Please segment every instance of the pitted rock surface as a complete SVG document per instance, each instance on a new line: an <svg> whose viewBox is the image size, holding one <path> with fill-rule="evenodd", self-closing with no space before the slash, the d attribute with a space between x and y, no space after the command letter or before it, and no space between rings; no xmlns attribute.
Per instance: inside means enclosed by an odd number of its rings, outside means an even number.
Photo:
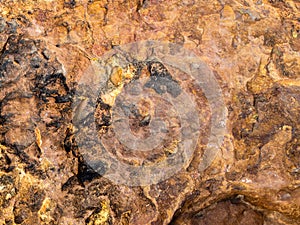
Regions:
<svg viewBox="0 0 300 225"><path fill-rule="evenodd" d="M0 224L131 224L135 225L186 224L283 224L296 225L300 223L300 88L299 1L201 1L195 0L173 1L144 0L132 1L60 0L30 1L1 1L0 9ZM212 71L219 83L228 113L226 126L227 131L219 153L210 166L203 172L197 171L202 148L197 148L189 166L158 184L133 187L116 184L95 171L86 161L76 143L72 118L72 101L80 80L85 75L88 68L110 50L122 45L143 40L153 40L175 43L194 52ZM110 125L110 110L113 106L99 100L95 118L100 133L106 132ZM147 125L152 119L147 115L132 108L131 128L134 132L147 136ZM154 163L167 154L172 154L171 142L166 140L167 149L158 149L156 157L142 156L150 163ZM108 94L123 82L116 67L110 79ZM206 99L201 90L191 86L190 92L198 96L198 105L203 105L202 110L208 114ZM162 88L152 80L147 84L157 93L168 91L175 96L178 91L175 86ZM146 62L140 62L138 75L148 76L155 73ZM120 153L112 152L126 163L132 160L119 148ZM175 71L167 70L173 78ZM205 119L204 124L209 122L209 114ZM202 138L206 134L204 128ZM183 73L177 76L185 77Z"/></svg>

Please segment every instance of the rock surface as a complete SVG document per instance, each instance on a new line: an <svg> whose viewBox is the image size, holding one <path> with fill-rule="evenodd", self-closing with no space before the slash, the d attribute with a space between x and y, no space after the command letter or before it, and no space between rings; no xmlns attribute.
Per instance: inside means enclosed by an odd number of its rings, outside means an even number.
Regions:
<svg viewBox="0 0 300 225"><path fill-rule="evenodd" d="M283 224L295 225L300 224L300 40L300 2L287 0L227 1L172 0L168 1L154 0L118 1L75 0L17 1L1 1L0 10L0 206L0 224L132 224L136 225L185 224L262 224L266 225ZM201 152L199 148L189 166L158 184L132 187L116 184L92 169L76 146L72 121L72 101L80 80L88 68L104 54L118 46L142 40L153 40L176 43L194 52L213 71L219 82L228 112L227 131L219 153L210 166L203 173L196 170ZM121 85L120 68L115 68L111 78L112 85ZM149 117L141 113L143 126L148 123ZM150 76L151 70L143 69L141 76Z"/></svg>

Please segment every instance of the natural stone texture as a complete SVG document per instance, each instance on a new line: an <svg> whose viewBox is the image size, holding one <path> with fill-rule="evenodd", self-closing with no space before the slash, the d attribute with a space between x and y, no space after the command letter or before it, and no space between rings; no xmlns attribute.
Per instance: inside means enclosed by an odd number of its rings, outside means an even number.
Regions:
<svg viewBox="0 0 300 225"><path fill-rule="evenodd" d="M0 224L196 224L284 224L295 225L300 223L300 104L299 1L233 1L210 1L190 0L176 1L142 0L134 1L58 0L18 1L1 1L0 10L0 207ZM105 53L116 46L142 40L156 40L177 43L195 52L214 72L220 83L228 111L227 132L221 151L211 166L201 173L196 170L198 161L196 156L187 169L158 184L142 187L130 187L114 184L91 169L84 160L74 141L73 134L71 101L79 80L89 66ZM120 71L117 67L110 81L117 86L121 83ZM143 75L147 76L148 71L144 69ZM194 153L199 157L200 151Z"/></svg>

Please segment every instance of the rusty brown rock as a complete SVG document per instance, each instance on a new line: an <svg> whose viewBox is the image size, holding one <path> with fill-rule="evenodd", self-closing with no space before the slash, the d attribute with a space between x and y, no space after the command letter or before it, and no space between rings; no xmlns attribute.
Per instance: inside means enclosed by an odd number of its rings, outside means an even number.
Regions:
<svg viewBox="0 0 300 225"><path fill-rule="evenodd" d="M135 225L186 224L286 224L293 225L300 224L300 106L299 1L225 1L203 1L193 0L175 1L145 0L131 1L61 0L31 1L2 1L0 7L0 206L0 224L131 224ZM203 173L196 170L201 154L201 147L197 150L188 168L157 184L139 187L131 187L115 184L92 169L76 146L73 132L71 103L79 82L89 67L108 51L120 45L143 40L156 40L179 44L192 51L212 69L220 84L228 111L227 132L220 152L210 166ZM118 94L111 91L134 78L135 66L125 69L117 66L111 75L108 93ZM194 87L189 89L199 96L198 104L206 104L201 92ZM144 65L140 72L142 78L149 79L151 71ZM114 105L115 95L107 95L103 102L108 105ZM142 121L146 124L149 119L145 102ZM109 106L104 110L97 112L98 117L109 115ZM131 160L123 151L117 157L123 156L124 161ZM172 154L174 149L168 148L163 155ZM149 160L159 161L162 154ZM103 130L107 129L110 124L103 124ZM182 73L180 77L184 80L186 75Z"/></svg>

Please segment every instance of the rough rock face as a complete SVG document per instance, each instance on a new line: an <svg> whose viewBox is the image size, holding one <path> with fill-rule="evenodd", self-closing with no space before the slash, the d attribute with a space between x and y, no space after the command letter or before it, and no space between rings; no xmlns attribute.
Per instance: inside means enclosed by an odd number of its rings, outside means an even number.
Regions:
<svg viewBox="0 0 300 225"><path fill-rule="evenodd" d="M196 0L168 1L153 0L111 1L81 0L55 1L51 0L21 1L1 1L0 10L0 209L0 224L133 224L137 225L184 224L262 224L266 225L283 224L295 225L300 223L300 47L299 35L300 5L298 1L264 1L200 1ZM218 155L204 171L197 170L205 142L206 126L212 115L205 109L207 100L201 90L195 86L186 86L196 97L199 114L203 115L203 141L199 142L189 165L165 180L155 184L134 187L117 184L93 169L77 146L72 111L72 103L80 81L86 75L86 71L106 53L122 45L143 40L152 40L175 43L195 53L212 71L219 83L227 111L226 134ZM155 92L169 92L176 96L176 86L166 86L166 90L156 86L157 77L164 73L170 75L177 73L170 68L166 73L164 66L153 69L149 63L140 63L131 74L153 79L148 83ZM100 132L107 132L111 123L110 111L114 104L114 99L99 97L95 118ZM132 109L134 117L130 118L132 131L146 136L151 116L145 112L151 108L148 103L143 103L145 111ZM166 139L165 145L152 157L143 155L137 163L144 163L143 158L154 164L175 152L172 140ZM107 93L113 93L125 80L119 67L115 67L107 85ZM124 149L120 145L121 153L111 152L127 163L136 163ZM180 124L176 119L172 125L174 137ZM183 84L186 74L177 74L181 79ZM107 138L108 145L112 145L111 139Z"/></svg>

